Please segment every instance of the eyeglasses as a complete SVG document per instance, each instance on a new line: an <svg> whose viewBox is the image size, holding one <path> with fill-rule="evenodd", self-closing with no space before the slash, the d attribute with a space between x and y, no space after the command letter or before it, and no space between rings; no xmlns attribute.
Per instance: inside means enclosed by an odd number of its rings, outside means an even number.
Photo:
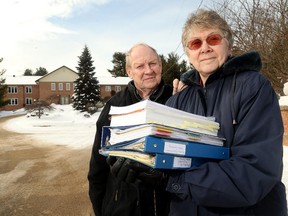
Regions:
<svg viewBox="0 0 288 216"><path fill-rule="evenodd" d="M221 43L223 37L219 34L211 34L213 35L209 35L206 39L206 42L210 45L212 46L217 45ZM196 40L192 40L188 42L187 47L191 50L195 50L199 49L202 45L203 41L199 39L194 39Z"/></svg>

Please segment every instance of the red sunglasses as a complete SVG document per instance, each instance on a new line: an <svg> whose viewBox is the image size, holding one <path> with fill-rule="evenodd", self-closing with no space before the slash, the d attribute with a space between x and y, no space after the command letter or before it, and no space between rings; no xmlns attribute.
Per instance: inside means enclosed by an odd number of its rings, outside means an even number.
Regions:
<svg viewBox="0 0 288 216"><path fill-rule="evenodd" d="M213 35L209 35L206 39L206 42L210 45L212 46L217 45L221 43L223 37L219 34L211 34ZM199 49L202 45L203 41L199 39L194 39L196 40L192 40L188 42L187 47L191 50L195 50Z"/></svg>

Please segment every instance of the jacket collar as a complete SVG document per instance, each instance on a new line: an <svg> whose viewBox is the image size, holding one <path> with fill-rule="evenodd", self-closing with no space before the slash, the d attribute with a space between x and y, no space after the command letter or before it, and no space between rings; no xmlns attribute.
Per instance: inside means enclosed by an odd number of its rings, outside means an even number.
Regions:
<svg viewBox="0 0 288 216"><path fill-rule="evenodd" d="M159 82L158 88L151 94L153 95L150 95L149 99L153 101L154 101L159 97L161 96L165 88L164 81L162 78L160 84ZM139 95L134 83L134 80L133 80L128 83L128 88L131 93L132 91L135 96L139 101L143 100L143 98Z"/></svg>

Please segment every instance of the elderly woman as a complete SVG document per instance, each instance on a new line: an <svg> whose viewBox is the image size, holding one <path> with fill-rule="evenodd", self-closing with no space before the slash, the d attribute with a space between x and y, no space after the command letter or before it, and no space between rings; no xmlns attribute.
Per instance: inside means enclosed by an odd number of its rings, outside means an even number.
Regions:
<svg viewBox="0 0 288 216"><path fill-rule="evenodd" d="M170 215L197 216L241 215L258 216L282 216L287 215L287 204L285 192L285 187L281 181L283 167L282 160L283 148L282 144L283 126L277 97L269 81L259 73L261 62L259 54L254 51L232 58L232 32L226 21L213 11L200 10L188 17L183 29L182 42L185 51L194 69L185 74L182 81L186 83L187 87L170 98L165 104L169 106L195 114L206 116L214 116L221 126L218 135L226 139L225 145L231 148L231 159L218 162L209 162L184 172L177 172L169 178L167 189L172 195L172 200L170 210Z"/></svg>

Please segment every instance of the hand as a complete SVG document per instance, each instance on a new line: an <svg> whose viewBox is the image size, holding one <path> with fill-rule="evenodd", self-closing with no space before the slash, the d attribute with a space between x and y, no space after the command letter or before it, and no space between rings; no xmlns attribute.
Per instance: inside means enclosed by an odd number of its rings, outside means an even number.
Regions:
<svg viewBox="0 0 288 216"><path fill-rule="evenodd" d="M132 160L119 157L108 156L106 160L110 167L110 171L112 175L119 179L121 181L128 182L126 183L131 183L135 182L136 178L136 172L131 169L130 168L129 163L130 165L131 161Z"/></svg>
<svg viewBox="0 0 288 216"><path fill-rule="evenodd" d="M173 95L179 92L185 88L186 87L188 86L186 85L181 81L177 80L179 79L174 79L173 82Z"/></svg>
<svg viewBox="0 0 288 216"><path fill-rule="evenodd" d="M164 185L166 188L166 186L168 179L167 174L159 170L157 170L143 164L134 161L129 164L130 168L134 170L136 172L137 176L138 179L147 184L154 186Z"/></svg>
<svg viewBox="0 0 288 216"><path fill-rule="evenodd" d="M106 160L110 167L111 174L120 180L129 183L133 183L138 179L145 183L155 186L160 185L165 185L166 187L167 179L167 175L163 172L154 169L148 166L142 164L138 162L132 160L119 157L108 156Z"/></svg>

